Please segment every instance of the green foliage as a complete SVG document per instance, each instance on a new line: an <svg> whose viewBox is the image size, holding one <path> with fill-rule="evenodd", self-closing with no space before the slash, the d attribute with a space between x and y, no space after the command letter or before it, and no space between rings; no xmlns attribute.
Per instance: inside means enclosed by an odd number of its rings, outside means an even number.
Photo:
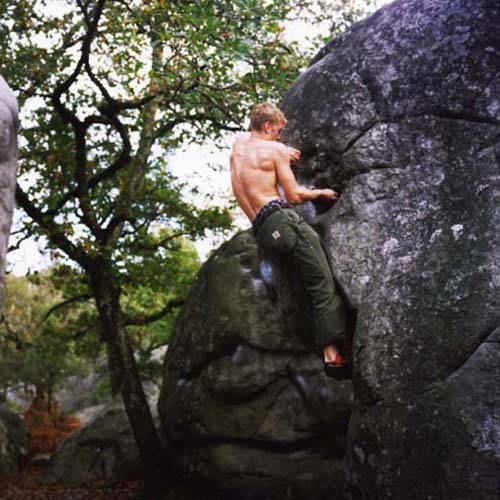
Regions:
<svg viewBox="0 0 500 500"><path fill-rule="evenodd" d="M99 331L99 320L90 292L85 275L71 266L60 265L27 277L6 276L6 292L3 307L3 319L0 323L0 336L2 343L0 350L0 386L4 389L25 386L35 386L42 392L51 391L69 375L86 375L90 369L98 369L96 362L104 357ZM124 284L121 305L126 317L142 318L152 311L160 311L168 301L178 296L184 296L188 286L200 266L194 248L186 242L175 240L175 244L183 248L168 253L166 258L138 262L132 267L128 282ZM139 369L147 379L159 375L158 366L150 359L153 350L166 344L172 329L177 308L173 308L168 314L162 315L155 323L131 326L129 330L134 346L140 357ZM104 384L96 391L109 393L109 385Z"/></svg>
<svg viewBox="0 0 500 500"><path fill-rule="evenodd" d="M71 324L79 313L78 308L74 307L70 310L63 310L55 312L48 317L46 315L49 309L61 301L61 294L53 290L49 272L30 279L24 277L6 276L6 291L3 308L3 320L0 324L0 336L3 345L0 351L0 384L4 389L21 385L34 385L42 394L50 391L60 382L69 375L82 375L90 368L89 358L83 357L79 351L76 340L71 329ZM88 304L79 307L92 307Z"/></svg>
<svg viewBox="0 0 500 500"><path fill-rule="evenodd" d="M164 299L142 301L153 315L159 302L178 294L190 273L176 277L177 260L192 260L193 255L175 255L185 252L180 237L198 238L208 231L226 231L231 225L230 209L196 205L186 200L185 192L198 186L181 184L170 171L169 152L186 141L203 142L228 130L241 130L251 102L280 96L303 62L294 45L282 41L283 21L292 14L300 2L246 0L233 2L201 0L183 1L98 0L58 2L58 12L51 1L3 0L0 5L0 49L4 55L0 63L0 70L19 97L22 108L18 202L28 215L21 228L25 235L46 236L52 253L73 259L86 276L106 271L106 275L124 294L122 305L145 289L162 294Z"/></svg>
<svg viewBox="0 0 500 500"><path fill-rule="evenodd" d="M196 251L193 246L184 240L174 239L169 242L168 250L161 249L161 259L157 254L144 255L133 264L128 267L128 280L124 285L122 289L121 303L125 316L135 318L139 321L155 311L160 311L170 302L179 297L186 297L189 286L199 268L199 261ZM175 308L167 314L161 316L159 320L141 325L130 325L128 331L132 336L135 348L143 360L147 360L154 349L166 344L173 329L175 317L179 308ZM160 232L159 238L169 237Z"/></svg>
<svg viewBox="0 0 500 500"><path fill-rule="evenodd" d="M16 199L28 216L22 221L21 236L46 236L49 250L74 262L77 267L63 266L52 272L52 283L60 281L62 297L94 296L96 307L71 301L70 315L52 315L35 330L37 341L27 362L39 372L52 368L60 374L80 356L99 349L95 334L87 343L71 343L69 335L81 336L100 327L103 340L123 357L121 325L127 326L135 348L145 355L168 338L174 315L199 264L194 253L183 238L194 240L209 231L220 234L231 227L230 208L195 205L186 196L187 191L197 191L196 178L184 185L172 174L169 157L182 144L219 139L226 132L243 130L251 104L261 100L278 100L297 76L322 37L310 37L306 49L284 37L284 22L303 19L312 24L326 21L331 12L337 20L349 1L295 0L68 0L55 3L49 0L0 0L0 70L18 96L21 107L19 182ZM115 386L124 362L115 359ZM65 344L66 358L56 356Z"/></svg>
<svg viewBox="0 0 500 500"><path fill-rule="evenodd" d="M266 99L279 99L322 38L318 36L308 42L309 51L300 48L296 42L286 42L283 33L285 20L306 19L313 25L333 16L337 20L331 29L338 29L353 19L352 1L244 0L231 2L208 0L173 1L60 1L57 13L51 1L2 0L0 7L0 70L18 95L23 109L20 148L20 173L26 195L38 210L38 219L44 216L56 222L58 227L50 229L25 219L24 232L39 235L57 231L59 238L49 236L49 245L68 254L60 239L65 238L91 256L107 250L125 275L128 263L143 249L142 242L157 230L158 226L196 238L204 234L207 229L218 231L229 228L231 219L228 209L197 207L184 200L185 186L178 182L169 169L168 152L187 141L203 142L216 138L225 131L242 129L251 104Z"/></svg>
<svg viewBox="0 0 500 500"><path fill-rule="evenodd" d="M231 227L230 209L195 205L185 196L187 188L197 190L195 178L186 187L172 174L168 155L182 144L219 139L228 131L242 131L251 103L268 99L278 100L305 64L304 52L283 36L283 22L302 16L323 19L325 13L314 9L321 0L68 0L0 0L0 70L16 93L21 104L20 179L15 198L28 217L23 220L20 237L46 236L50 250L74 262L77 266L54 272L54 280L60 279L67 303L40 322L41 311L25 322L31 347L21 349L26 380L36 377L49 388L57 377L78 367L78 361L96 345L95 336L85 335L86 342L75 342L74 335L81 336L99 326L100 336L107 345L112 394L121 390L147 473L146 484L152 482L163 454L135 367L134 349L140 351L142 368L153 375L150 350L164 342L172 323L172 317L185 295L187 284L197 266L196 257L182 239L202 236L207 230L222 233ZM3 358L6 363L18 357L15 337L5 349L13 358ZM77 305L76 297L92 296L94 306ZM47 290L45 304L52 304L53 295Z"/></svg>
<svg viewBox="0 0 500 500"><path fill-rule="evenodd" d="M90 256L107 251L120 275L127 275L127 265L143 250L143 243L160 227L195 238L203 235L207 229L218 231L229 228L231 219L227 209L200 208L184 200L185 186L178 182L169 169L168 152L187 141L203 142L216 138L225 131L242 129L251 104L264 99L279 99L311 54L300 50L297 42L286 42L283 36L284 21L303 18L312 23L322 22L332 13L346 8L349 2L261 0L222 1L206 0L174 1L60 1L57 13L51 1L2 0L0 7L0 48L4 56L0 62L0 70L18 94L23 110L20 156L20 173L27 198L37 207L39 218L44 216L56 222L58 227L50 229L25 219L24 231L38 235L59 232L59 238L49 236L49 246L69 254L60 241L62 236Z"/></svg>

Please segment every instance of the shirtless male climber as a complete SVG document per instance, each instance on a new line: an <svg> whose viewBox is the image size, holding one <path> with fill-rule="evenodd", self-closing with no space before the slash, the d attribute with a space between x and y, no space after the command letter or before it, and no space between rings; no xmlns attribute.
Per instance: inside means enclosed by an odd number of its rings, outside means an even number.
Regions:
<svg viewBox="0 0 500 500"><path fill-rule="evenodd" d="M339 380L350 377L351 361L342 356L345 343L345 316L341 297L338 293L327 258L318 235L293 208L292 204L297 204L323 197L332 200L337 198L337 193L330 189L309 189L299 186L289 163L300 159L300 151L277 142L286 123L285 115L273 104L266 102L253 107L250 117L250 132L239 135L234 143L230 160L232 188L239 205L252 223L258 247L277 258L289 257L293 260L312 305L312 328L318 348L323 349L325 373ZM283 189L286 199L281 198L278 191L278 182Z"/></svg>

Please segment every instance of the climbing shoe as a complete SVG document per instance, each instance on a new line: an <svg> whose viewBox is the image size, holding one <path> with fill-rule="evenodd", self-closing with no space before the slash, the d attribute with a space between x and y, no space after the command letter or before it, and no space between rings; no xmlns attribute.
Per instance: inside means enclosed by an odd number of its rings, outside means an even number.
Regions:
<svg viewBox="0 0 500 500"><path fill-rule="evenodd" d="M328 362L324 361L324 371L326 376L333 378L336 380L343 380L352 378L352 359L350 358L344 357L337 353L336 357L333 362Z"/></svg>

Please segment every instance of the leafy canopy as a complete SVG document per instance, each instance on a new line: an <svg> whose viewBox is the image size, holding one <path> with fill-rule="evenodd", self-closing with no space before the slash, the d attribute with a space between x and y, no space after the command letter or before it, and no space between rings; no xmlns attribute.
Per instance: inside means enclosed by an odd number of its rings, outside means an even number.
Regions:
<svg viewBox="0 0 500 500"><path fill-rule="evenodd" d="M185 193L196 188L195 179L184 185L173 174L168 160L175 149L189 141L218 140L224 133L242 130L251 104L266 99L278 100L311 55L284 36L284 23L299 19L320 24L335 13L342 13L335 29L352 16L351 1L330 2L318 0L171 0L0 0L0 70L18 96L21 107L20 172L17 200L28 216L22 220L21 235L47 236L49 249L74 261L86 277L103 271L120 291L122 308L130 302L145 304L125 313L128 325L145 326L148 319L157 320L161 311L170 312L193 271L193 257L182 238L198 238L207 230L224 231L231 225L229 209L195 204ZM319 37L307 45L312 51Z"/></svg>

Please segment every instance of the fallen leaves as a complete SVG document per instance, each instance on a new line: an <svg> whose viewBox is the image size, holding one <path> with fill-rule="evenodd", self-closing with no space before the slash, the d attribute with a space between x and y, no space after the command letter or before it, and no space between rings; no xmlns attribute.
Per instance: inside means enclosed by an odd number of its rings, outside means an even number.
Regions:
<svg viewBox="0 0 500 500"><path fill-rule="evenodd" d="M65 415L57 401L54 401L50 404L37 396L26 413L24 418L32 437L32 450L33 455L49 453L53 452L59 443L65 439L72 433L82 425L77 419Z"/></svg>
<svg viewBox="0 0 500 500"><path fill-rule="evenodd" d="M18 474L6 476L0 476L0 496L2 500L124 500L130 500L142 490L142 481L98 481L81 485L45 485L40 482L40 468L33 465L29 465Z"/></svg>
<svg viewBox="0 0 500 500"><path fill-rule="evenodd" d="M40 479L41 467L29 463L19 473L10 475L0 476L0 500L128 500L133 498L141 492L143 487L142 481L98 481L77 485L60 484L48 485L41 483ZM33 439L33 455L51 453L61 441L65 439L81 425L79 421L73 418L65 416L57 402L48 404L41 398L36 398L25 415L25 420Z"/></svg>

